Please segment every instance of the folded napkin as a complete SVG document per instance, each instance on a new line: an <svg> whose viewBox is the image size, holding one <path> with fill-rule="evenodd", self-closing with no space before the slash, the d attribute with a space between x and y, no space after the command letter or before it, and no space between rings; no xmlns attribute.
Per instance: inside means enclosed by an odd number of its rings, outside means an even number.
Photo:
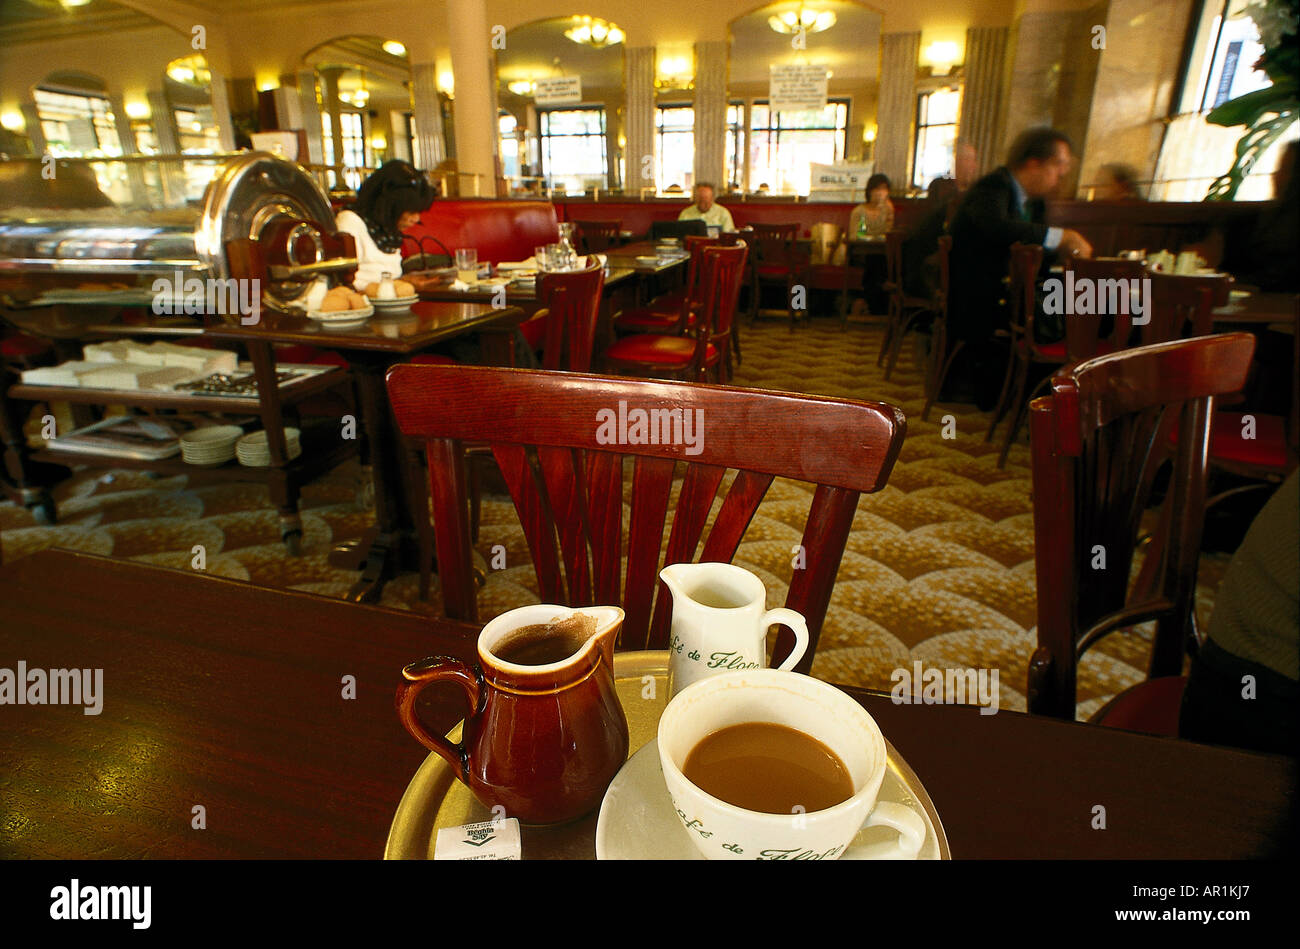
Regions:
<svg viewBox="0 0 1300 949"><path fill-rule="evenodd" d="M535 258L531 256L523 261L513 262L499 262L496 266L498 271L519 270L537 270L537 264Z"/></svg>
<svg viewBox="0 0 1300 949"><path fill-rule="evenodd" d="M472 289L472 286L457 279L456 279L451 282L450 288L451 290L460 291L464 291Z"/></svg>

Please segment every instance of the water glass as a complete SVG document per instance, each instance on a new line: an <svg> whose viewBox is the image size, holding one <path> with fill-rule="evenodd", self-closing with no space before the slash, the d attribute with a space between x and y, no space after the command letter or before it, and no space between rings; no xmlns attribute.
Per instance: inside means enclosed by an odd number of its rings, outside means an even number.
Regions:
<svg viewBox="0 0 1300 949"><path fill-rule="evenodd" d="M473 248L457 248L455 252L455 258L457 274L457 279L461 282L467 284L473 284L477 282L478 269L477 250Z"/></svg>

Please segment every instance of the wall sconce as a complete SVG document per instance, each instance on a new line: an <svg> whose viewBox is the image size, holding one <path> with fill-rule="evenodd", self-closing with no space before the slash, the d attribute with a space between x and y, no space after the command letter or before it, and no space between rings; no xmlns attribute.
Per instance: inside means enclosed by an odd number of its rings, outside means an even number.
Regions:
<svg viewBox="0 0 1300 949"><path fill-rule="evenodd" d="M370 140L371 147L376 151L384 151L387 147L387 142L385 136L381 134L373 134Z"/></svg>
<svg viewBox="0 0 1300 949"><path fill-rule="evenodd" d="M877 125L873 124L872 125L864 127L863 134L863 141L870 144L876 140L878 129Z"/></svg>
<svg viewBox="0 0 1300 949"><path fill-rule="evenodd" d="M931 67L932 75L941 76L949 74L959 58L960 52L957 43L950 41L934 41L927 46L922 60Z"/></svg>
<svg viewBox="0 0 1300 949"><path fill-rule="evenodd" d="M437 89L450 97L454 97L454 73L450 70L446 70L438 73L437 82Z"/></svg>
<svg viewBox="0 0 1300 949"><path fill-rule="evenodd" d="M18 112L11 111L0 114L0 126L10 131L17 132L22 131L25 127L25 120L22 114Z"/></svg>
<svg viewBox="0 0 1300 949"><path fill-rule="evenodd" d="M125 103L125 111L128 118L135 120L143 120L149 118L151 113L149 105L145 102L133 101L129 101Z"/></svg>
<svg viewBox="0 0 1300 949"><path fill-rule="evenodd" d="M512 93L519 96L527 96L532 95L535 91L535 82L524 80L517 80L507 83L507 89Z"/></svg>

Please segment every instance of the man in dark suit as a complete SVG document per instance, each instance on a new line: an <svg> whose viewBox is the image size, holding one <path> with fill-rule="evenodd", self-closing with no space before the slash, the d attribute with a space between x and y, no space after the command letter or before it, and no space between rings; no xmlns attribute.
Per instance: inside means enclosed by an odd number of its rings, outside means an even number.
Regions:
<svg viewBox="0 0 1300 949"><path fill-rule="evenodd" d="M1072 165L1071 141L1064 133L1048 128L1034 128L1020 134L1009 150L1007 164L977 181L962 198L949 227L953 240L950 267L949 335L968 344L951 377L955 388L967 397L949 396L960 401L968 400L972 381L978 403L991 405L988 381L996 385L1006 358L992 342L994 331L1007 325L1005 278L1008 272L1011 245L1016 242L1039 244L1058 255L1091 256L1092 246L1075 230L1047 226L1044 222L1044 198L1053 193Z"/></svg>

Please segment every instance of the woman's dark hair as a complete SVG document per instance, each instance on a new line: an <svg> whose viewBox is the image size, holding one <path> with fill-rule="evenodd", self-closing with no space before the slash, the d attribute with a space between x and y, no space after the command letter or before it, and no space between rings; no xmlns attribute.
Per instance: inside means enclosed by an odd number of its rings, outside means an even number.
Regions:
<svg viewBox="0 0 1300 949"><path fill-rule="evenodd" d="M892 190L890 181L886 175L879 173L871 175L866 184L865 191L866 196L870 196L871 192L882 186L886 188Z"/></svg>
<svg viewBox="0 0 1300 949"><path fill-rule="evenodd" d="M436 194L424 176L409 163L401 160L390 160L365 180L359 189L357 199L349 208L364 220L372 237L383 252L390 253L401 247L402 237L397 225L402 214L407 212L422 213L431 205Z"/></svg>
<svg viewBox="0 0 1300 949"><path fill-rule="evenodd" d="M959 191L956 180L948 177L938 177L931 181L927 190L927 198L933 205L945 204L958 195Z"/></svg>

